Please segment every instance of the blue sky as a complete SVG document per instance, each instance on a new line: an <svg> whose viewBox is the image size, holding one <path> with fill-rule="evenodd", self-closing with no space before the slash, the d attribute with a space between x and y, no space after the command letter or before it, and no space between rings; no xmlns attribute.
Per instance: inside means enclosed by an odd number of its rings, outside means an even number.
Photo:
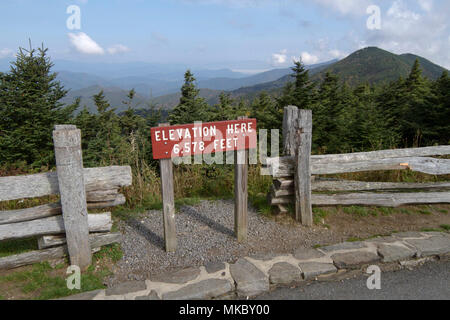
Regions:
<svg viewBox="0 0 450 320"><path fill-rule="evenodd" d="M59 0L11 0L0 2L0 58L12 56L19 46L27 46L30 37L34 45L44 44L48 48L53 59L118 62L141 61L159 63L180 63L213 68L226 67L237 69L265 69L290 66L293 59L300 57L309 64L340 58L362 47L373 45L398 53L410 52L421 55L439 64L450 67L450 30L449 26L450 8L449 1L443 0L228 0ZM81 30L69 30L65 24L70 15L65 12L70 5L77 5L81 11ZM365 24L370 16L366 11L371 4L380 7L381 29L369 30Z"/></svg>

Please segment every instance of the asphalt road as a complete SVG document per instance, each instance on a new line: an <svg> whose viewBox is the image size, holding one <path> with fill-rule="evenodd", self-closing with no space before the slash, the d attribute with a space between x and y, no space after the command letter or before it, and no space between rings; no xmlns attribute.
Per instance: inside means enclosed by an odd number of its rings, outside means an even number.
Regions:
<svg viewBox="0 0 450 320"><path fill-rule="evenodd" d="M255 298L261 300L358 300L450 300L450 261L439 261L435 262L430 262L422 266L409 270L405 269L397 271L385 272L381 274L381 290L368 290L366 283L369 275L359 275L354 278L346 280L321 282L317 281L313 282L308 285L302 285L296 288L279 288Z"/></svg>

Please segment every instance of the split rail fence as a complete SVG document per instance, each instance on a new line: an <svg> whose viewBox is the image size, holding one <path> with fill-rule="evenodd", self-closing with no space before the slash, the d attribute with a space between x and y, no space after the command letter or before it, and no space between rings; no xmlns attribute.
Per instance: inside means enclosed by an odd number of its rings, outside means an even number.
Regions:
<svg viewBox="0 0 450 320"><path fill-rule="evenodd" d="M443 175L450 174L450 160L430 157L450 154L450 146L441 146L343 154L317 155L311 155L312 125L312 112L308 110L300 110L294 106L289 106L284 109L283 136L284 157L267 159L267 167L274 180L271 191L268 196L268 201L279 212L287 212L289 205L295 205L296 218L305 225L309 226L313 225L312 212L312 206L357 205L393 207L411 204L427 204L450 203L450 182L428 183L403 183L348 181L344 180L318 178L313 175L328 175L346 173L387 170L410 170L432 175ZM337 192L333 194L311 193L313 192Z"/></svg>
<svg viewBox="0 0 450 320"><path fill-rule="evenodd" d="M49 195L60 195L60 201L30 208L8 211L0 211L0 241L25 238L38 238L38 250L0 258L0 269L9 269L48 260L58 259L69 255L71 265L78 265L83 271L91 264L93 252L102 246L119 242L121 237L120 233L111 233L112 224L111 213L88 214L88 210L107 208L120 205L125 203L125 196L118 192L120 188L131 185L132 181L131 167L127 166L117 166L93 168L82 168L81 131L74 126L66 125L56 125L53 134L57 172L52 172L21 176L0 177L0 201L5 201L41 197Z"/></svg>

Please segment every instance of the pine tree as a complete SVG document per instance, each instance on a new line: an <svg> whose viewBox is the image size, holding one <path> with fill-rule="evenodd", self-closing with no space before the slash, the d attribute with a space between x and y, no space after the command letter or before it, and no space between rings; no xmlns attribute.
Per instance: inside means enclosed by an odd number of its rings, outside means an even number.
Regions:
<svg viewBox="0 0 450 320"><path fill-rule="evenodd" d="M52 132L55 124L70 124L72 112L79 106L75 103L66 107L60 101L68 93L56 79L57 74L51 72L53 64L47 54L47 49L42 47L37 50L30 47L29 51L20 47L16 60L11 64L10 72L0 75L0 159L6 162L25 161L30 165L35 167L54 163Z"/></svg>
<svg viewBox="0 0 450 320"><path fill-rule="evenodd" d="M184 77L185 81L181 89L181 96L179 104L173 109L169 116L169 120L171 124L179 124L192 123L196 121L201 121L205 122L209 120L208 117L208 106L204 99L198 96L200 91L196 88L195 79L193 75L190 70L187 70Z"/></svg>

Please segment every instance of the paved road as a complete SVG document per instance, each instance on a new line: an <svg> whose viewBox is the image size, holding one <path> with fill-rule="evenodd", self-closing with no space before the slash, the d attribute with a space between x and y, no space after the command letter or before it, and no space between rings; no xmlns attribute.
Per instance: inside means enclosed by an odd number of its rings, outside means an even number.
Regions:
<svg viewBox="0 0 450 320"><path fill-rule="evenodd" d="M280 288L257 297L256 299L285 300L339 300L343 299L348 300L358 299L363 300L392 300L396 299L403 300L450 300L450 261L437 261L428 263L413 270L403 270L392 272L384 272L381 276L381 290L371 290L367 289L366 283L368 275L360 275L355 278L341 281L315 282L295 288Z"/></svg>

